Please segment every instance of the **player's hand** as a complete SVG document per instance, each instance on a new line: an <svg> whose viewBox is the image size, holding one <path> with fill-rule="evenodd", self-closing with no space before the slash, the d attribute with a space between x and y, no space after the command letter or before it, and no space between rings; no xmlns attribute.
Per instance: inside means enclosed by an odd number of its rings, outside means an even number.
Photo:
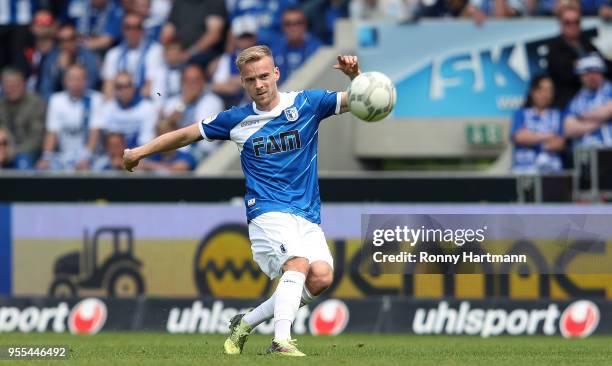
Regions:
<svg viewBox="0 0 612 366"><path fill-rule="evenodd" d="M132 172L135 167L138 166L140 160L136 155L132 149L126 149L124 150L123 159L123 164L126 170Z"/></svg>
<svg viewBox="0 0 612 366"><path fill-rule="evenodd" d="M357 56L347 55L340 55L337 57L338 63L332 67L341 71L348 76L351 80L358 76L361 72L359 68Z"/></svg>

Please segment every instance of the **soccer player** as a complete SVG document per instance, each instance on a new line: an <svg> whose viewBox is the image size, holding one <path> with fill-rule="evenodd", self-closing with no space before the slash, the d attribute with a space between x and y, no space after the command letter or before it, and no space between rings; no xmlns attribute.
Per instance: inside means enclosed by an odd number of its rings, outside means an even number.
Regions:
<svg viewBox="0 0 612 366"><path fill-rule="evenodd" d="M178 130L163 135L140 147L124 150L124 166L131 172L145 156L186 146L201 139L212 140L233 140L239 147L242 167L246 180L246 193L245 200L253 258L271 279L281 276L274 295L249 313L236 315L230 322L230 334L224 345L225 354L240 354L247 338L257 325L274 317L274 338L267 352L290 356L304 356L291 338L290 330L300 305L307 304L332 284L333 260L320 225L320 200L317 175L317 142L319 123L327 117L348 111L348 92L334 92L323 90L310 90L283 93L276 90L280 74L268 46L253 46L241 52L236 61L243 87L254 102L241 108L235 107ZM338 56L338 62L334 67L353 79L360 74L357 57L348 55Z"/></svg>

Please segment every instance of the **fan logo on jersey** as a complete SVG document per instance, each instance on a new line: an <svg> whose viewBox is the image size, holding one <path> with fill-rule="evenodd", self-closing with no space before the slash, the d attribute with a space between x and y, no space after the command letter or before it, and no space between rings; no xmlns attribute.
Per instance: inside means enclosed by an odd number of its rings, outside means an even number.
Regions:
<svg viewBox="0 0 612 366"><path fill-rule="evenodd" d="M72 310L68 319L68 325L69 329L72 334L95 334L99 332L105 324L107 317L107 308L104 302L95 298L88 298L79 302Z"/></svg>
<svg viewBox="0 0 612 366"><path fill-rule="evenodd" d="M331 299L323 302L316 307L311 314L309 322L309 329L312 335L336 335L342 333L348 324L349 318L349 310L345 303L336 299Z"/></svg>
<svg viewBox="0 0 612 366"><path fill-rule="evenodd" d="M560 331L563 336L567 338L583 338L589 336L597 327L599 323L600 315L597 305L590 301L586 300L582 300L571 303L562 313L560 321Z"/></svg>
<svg viewBox="0 0 612 366"><path fill-rule="evenodd" d="M299 117L298 111L296 107L292 107L290 108L284 110L284 111L286 119L290 122L296 121Z"/></svg>
<svg viewBox="0 0 612 366"><path fill-rule="evenodd" d="M301 138L298 130L289 130L276 135L262 136L256 137L252 139L253 148L255 156L258 157L265 155L270 155L295 150L301 148Z"/></svg>

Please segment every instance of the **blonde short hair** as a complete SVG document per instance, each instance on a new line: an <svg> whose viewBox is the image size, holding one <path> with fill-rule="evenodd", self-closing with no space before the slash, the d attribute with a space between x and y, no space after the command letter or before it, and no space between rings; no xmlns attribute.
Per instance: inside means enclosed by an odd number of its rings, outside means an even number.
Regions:
<svg viewBox="0 0 612 366"><path fill-rule="evenodd" d="M266 57L272 57L272 53L269 47L264 45L258 45L256 46L250 47L242 51L238 56L235 63L238 69L241 70L244 65L248 63L258 61Z"/></svg>

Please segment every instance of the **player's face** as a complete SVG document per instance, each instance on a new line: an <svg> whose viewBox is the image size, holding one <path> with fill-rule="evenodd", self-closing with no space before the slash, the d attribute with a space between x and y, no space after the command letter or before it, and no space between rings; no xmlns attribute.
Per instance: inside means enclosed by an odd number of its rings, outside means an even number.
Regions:
<svg viewBox="0 0 612 366"><path fill-rule="evenodd" d="M280 76L278 68L274 66L274 63L271 57L265 57L257 61L250 62L241 67L241 79L243 87L256 104L258 109L263 110L270 110L275 107L279 100L277 86L277 82Z"/></svg>

